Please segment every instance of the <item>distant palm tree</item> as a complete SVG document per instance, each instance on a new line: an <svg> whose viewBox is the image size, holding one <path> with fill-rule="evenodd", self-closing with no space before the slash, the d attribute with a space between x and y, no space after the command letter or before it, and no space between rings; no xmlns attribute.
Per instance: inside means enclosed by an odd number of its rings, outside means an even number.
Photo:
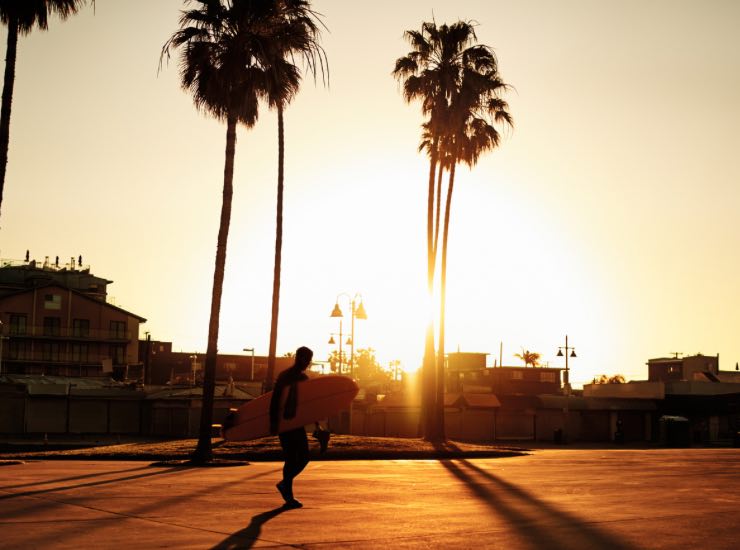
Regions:
<svg viewBox="0 0 740 550"><path fill-rule="evenodd" d="M525 367L530 365L533 367L539 366L540 362L541 354L527 350L523 350L521 354L515 354L515 358L516 357L520 359L525 363Z"/></svg>
<svg viewBox="0 0 740 550"><path fill-rule="evenodd" d="M273 11L272 16L274 20L268 49L262 53L266 70L266 96L269 106L277 110L278 120L278 172L276 232L271 321L267 372L264 391L272 390L277 345L283 230L284 162L284 110L300 88L301 71L293 62L295 56L302 57L308 69L315 77L318 69L324 75L324 70L327 66L324 50L318 43L320 32L318 15L312 11L308 0L281 0L265 3Z"/></svg>
<svg viewBox="0 0 740 550"><path fill-rule="evenodd" d="M212 459L211 434L220 310L233 189L233 174L237 124L241 123L248 127L254 126L258 116L258 98L266 89L265 74L255 54L264 47L266 29L270 27L252 3L246 0L192 0L199 4L198 8L182 12L179 29L163 46L161 58L168 57L172 48L182 48L180 67L182 87L192 94L196 107L207 112L219 120L226 121L226 142L222 207L217 242L207 347L204 371L203 398L198 445L192 457L194 462L206 462Z"/></svg>
<svg viewBox="0 0 740 550"><path fill-rule="evenodd" d="M450 97L445 125L440 140L440 148L449 170L449 177L445 203L440 266L440 310L437 366L438 372L437 378L442 382L445 378L444 362L445 354L446 286L448 241L452 198L457 164L462 161L471 167L475 165L481 154L498 146L500 142L500 134L494 125L499 124L511 126L512 121L507 104L499 95L509 87L499 77L496 56L489 47L473 43L477 40L473 24L469 22L455 23L461 30L452 35L453 39L449 45L456 53L457 86ZM444 428L444 387L438 387L435 412L439 424Z"/></svg>
<svg viewBox="0 0 740 550"><path fill-rule="evenodd" d="M2 203L8 157L10 121L15 75L18 36L28 34L36 27L43 30L48 29L48 19L50 15L57 14L62 20L76 13L82 6L86 4L88 0L0 0L0 19L8 28L4 81L0 111L0 210Z"/></svg>

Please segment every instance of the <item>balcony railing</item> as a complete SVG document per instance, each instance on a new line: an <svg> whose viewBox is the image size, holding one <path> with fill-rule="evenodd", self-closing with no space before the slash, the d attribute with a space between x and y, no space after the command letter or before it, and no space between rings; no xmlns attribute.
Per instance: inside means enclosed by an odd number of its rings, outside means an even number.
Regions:
<svg viewBox="0 0 740 550"><path fill-rule="evenodd" d="M11 325L6 328L6 337L34 337L88 340L106 340L129 341L133 339L133 333L130 331L125 331L105 329L85 329L77 327L63 327L31 326L19 327Z"/></svg>
<svg viewBox="0 0 740 550"><path fill-rule="evenodd" d="M41 350L28 351L16 354L8 353L4 349L3 354L3 363L32 363L65 364L100 365L104 359L110 359L109 355L105 355L98 353L78 354L62 351L55 354L50 354ZM132 356L126 356L124 362L120 363L112 363L115 365L133 364L137 362L136 358Z"/></svg>

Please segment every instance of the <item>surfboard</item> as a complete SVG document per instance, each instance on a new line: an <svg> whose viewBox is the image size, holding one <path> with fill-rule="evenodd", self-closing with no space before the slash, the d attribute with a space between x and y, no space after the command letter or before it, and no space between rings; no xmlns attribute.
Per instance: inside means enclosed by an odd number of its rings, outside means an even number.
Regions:
<svg viewBox="0 0 740 550"><path fill-rule="evenodd" d="M325 375L299 382L296 417L289 419L281 419L278 429L279 433L307 425L326 418L330 415L349 408L359 389L356 383L348 377L337 375ZM269 410L272 392L268 392L232 411L231 421L222 430L222 438L232 441L256 439L270 435L269 424ZM282 393L280 410L283 411L288 392L287 387Z"/></svg>

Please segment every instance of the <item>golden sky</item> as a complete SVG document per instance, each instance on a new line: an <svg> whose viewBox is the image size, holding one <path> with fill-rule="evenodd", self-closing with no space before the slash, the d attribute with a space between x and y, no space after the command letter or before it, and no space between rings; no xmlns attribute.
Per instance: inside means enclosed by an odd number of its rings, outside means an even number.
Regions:
<svg viewBox="0 0 740 550"><path fill-rule="evenodd" d="M504 364L518 364L513 355L524 348L539 352L551 366L563 366L556 353L567 334L579 357L570 364L577 386L601 372L645 379L647 359L675 352L720 354L720 368L731 369L740 358L740 184L740 33L740 3L732 1L419 1L358 3L327 0L313 2L329 29L322 40L330 62L330 88L309 79L286 113L286 193L279 354L307 344L322 358L329 354L328 338L339 326L329 315L338 293L362 293L369 319L356 324L356 347L374 347L383 362L398 358L415 367L423 347L426 162L418 153L420 106L405 104L391 73L395 59L409 51L401 33L435 17L438 23L477 20L479 41L496 49L503 78L516 88L508 97L516 126L497 150L481 159L475 170L459 169L453 204L449 259L447 350L488 352L491 365L502 341ZM22 259L27 248L36 259L82 255L94 274L116 281L108 290L118 305L149 319L142 329L184 351L204 351L223 175L225 126L197 112L179 85L175 59L158 74L159 49L176 28L181 0L97 0L97 7L20 40L0 241L1 258ZM220 350L233 353L254 346L260 355L268 348L277 167L276 116L263 108L256 128L238 131L234 201L222 314Z"/></svg>

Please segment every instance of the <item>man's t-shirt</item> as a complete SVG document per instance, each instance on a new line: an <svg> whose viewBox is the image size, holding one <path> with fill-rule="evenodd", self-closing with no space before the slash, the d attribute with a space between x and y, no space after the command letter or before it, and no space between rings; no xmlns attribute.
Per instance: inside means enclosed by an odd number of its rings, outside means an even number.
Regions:
<svg viewBox="0 0 740 550"><path fill-rule="evenodd" d="M298 395L298 382L309 379L304 372L293 367L291 367L278 375L273 392L270 404L270 420L272 431L274 431L278 428L280 418L289 419L294 418L296 414ZM289 390L282 416L280 413L280 402L282 393L287 386Z"/></svg>

